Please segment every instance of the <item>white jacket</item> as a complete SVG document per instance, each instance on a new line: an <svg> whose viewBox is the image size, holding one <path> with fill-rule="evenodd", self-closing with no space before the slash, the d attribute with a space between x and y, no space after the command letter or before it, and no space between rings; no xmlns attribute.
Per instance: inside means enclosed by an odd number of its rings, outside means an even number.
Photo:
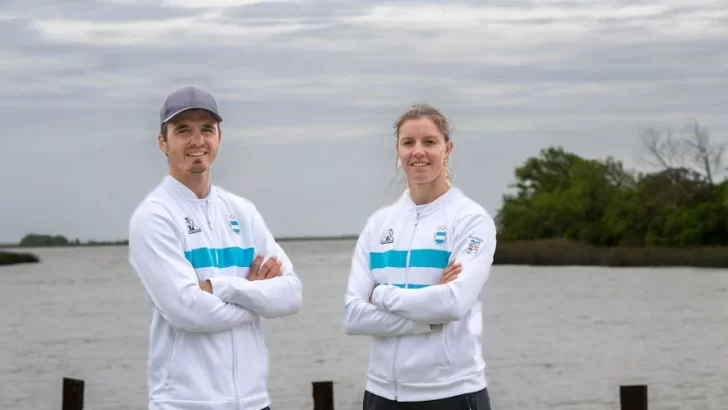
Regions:
<svg viewBox="0 0 728 410"><path fill-rule="evenodd" d="M449 191L430 204L416 206L407 192L394 204L378 210L369 217L355 247L345 300L344 328L348 335L372 335L366 390L379 396L398 401L424 401L444 398L480 390L486 387L485 364L482 354L482 316L480 294L488 278L496 244L496 231L494 221L484 209L452 186ZM445 285L437 285L449 260L462 263L462 271L457 279Z"/></svg>
<svg viewBox="0 0 728 410"><path fill-rule="evenodd" d="M268 355L261 327L261 318L275 318L296 314L302 305L302 285L294 271L290 260L274 239L257 209L251 202L212 185L207 199L199 199L186 187L171 176L167 176L138 206L130 219L129 238L129 260L145 289L149 310L148 390L149 398L148 408L156 410L260 410L271 404L267 391ZM266 259L275 254L283 263L283 276L251 282L246 279L253 257L260 252ZM213 294L200 290L199 280L211 279Z"/></svg>

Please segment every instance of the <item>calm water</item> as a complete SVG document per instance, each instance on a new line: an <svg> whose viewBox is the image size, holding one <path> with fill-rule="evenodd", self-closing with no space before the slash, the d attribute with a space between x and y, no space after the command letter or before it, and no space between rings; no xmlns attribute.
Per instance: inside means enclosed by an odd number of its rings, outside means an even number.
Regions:
<svg viewBox="0 0 728 410"><path fill-rule="evenodd" d="M534 409L589 410L618 409L619 384L649 384L650 410L727 410L728 402L728 270L665 269L627 269L496 267L484 291L485 354L494 410ZM144 409L146 396L145 379L146 343L145 313L141 288L126 261L126 247L36 250L44 263L0 268L0 310L0 409L60 409L61 381L64 376L86 379L86 409ZM270 389L276 410L312 409L311 381L334 380L336 410L359 410L367 358L367 338L344 336L340 323L352 241L335 242L284 243L304 281L305 306L298 316L267 322L266 329L271 356Z"/></svg>

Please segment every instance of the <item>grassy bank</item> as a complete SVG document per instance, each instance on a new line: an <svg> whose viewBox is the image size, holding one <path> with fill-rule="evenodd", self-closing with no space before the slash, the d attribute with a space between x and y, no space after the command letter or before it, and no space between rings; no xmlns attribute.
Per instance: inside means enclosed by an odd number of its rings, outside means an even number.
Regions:
<svg viewBox="0 0 728 410"><path fill-rule="evenodd" d="M560 240L540 240L536 241L499 242L496 252L495 264L549 266L568 266L643 267L691 267L714 268L728 268L728 247L680 248L646 247L597 247Z"/></svg>
<svg viewBox="0 0 728 410"><path fill-rule="evenodd" d="M529 241L498 241L494 264L499 265L565 266L640 267L683 267L728 268L728 246L720 247L673 248L661 247L598 247L557 239ZM340 236L342 237L276 238L280 242L294 242L338 240L356 241L357 236Z"/></svg>
<svg viewBox="0 0 728 410"><path fill-rule="evenodd" d="M556 239L530 241L499 241L495 257L495 265L569 266L640 267L683 267L728 268L728 247L676 248L652 247L597 247ZM32 254L0 251L0 265L7 265L19 263L32 263L40 261ZM290 237L276 238L279 242L338 241L356 241L357 237L353 236L325 237ZM120 241L113 243L102 243L70 245L60 245L55 247L94 246L126 246L125 242ZM16 245L16 249L26 247Z"/></svg>
<svg viewBox="0 0 728 410"><path fill-rule="evenodd" d="M4 251L0 251L0 266L5 265L9 265L25 263L34 263L39 262L39 258L33 254L27 253L8 252Z"/></svg>

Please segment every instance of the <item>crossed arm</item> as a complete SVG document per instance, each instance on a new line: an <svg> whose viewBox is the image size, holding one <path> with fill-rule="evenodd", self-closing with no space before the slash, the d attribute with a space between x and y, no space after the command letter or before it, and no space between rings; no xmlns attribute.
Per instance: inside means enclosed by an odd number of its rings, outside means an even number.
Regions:
<svg viewBox="0 0 728 410"><path fill-rule="evenodd" d="M276 256L271 257L263 263L263 256L259 254L254 258L247 276L247 280L251 281L258 280L263 280L281 276L282 272L282 262L278 260ZM200 288L204 291L213 294L213 289L211 279L199 280Z"/></svg>
<svg viewBox="0 0 728 410"><path fill-rule="evenodd" d="M397 336L411 334L419 334L428 333L433 331L429 323L419 323L415 321L387 311L370 303L372 292L376 285L368 266L364 264L366 252L363 248L363 244L357 243L350 272L345 299L343 325L346 335ZM362 235L358 241L362 242Z"/></svg>
<svg viewBox="0 0 728 410"><path fill-rule="evenodd" d="M458 223L458 233L453 249L453 256L462 266L462 271L455 279L448 283L435 285L420 289L404 289L388 285L381 285L375 288L372 294L372 303L381 309L415 321L423 321L431 323L441 323L460 320L477 301L483 287L489 276L496 244L496 233L494 221L485 213L474 213L464 216Z"/></svg>
<svg viewBox="0 0 728 410"><path fill-rule="evenodd" d="M300 309L302 297L301 284L294 272L290 261L264 226L257 243L265 254L272 256L266 263L271 270L270 278L263 280L250 280L243 278L231 277L211 278L208 285L215 287L206 292L194 269L185 257L181 244L180 234L163 204L148 202L139 208L131 218L129 232L129 261L140 280L150 300L165 320L178 329L193 332L215 332L229 329L257 321L260 317L271 318L295 313ZM262 220L252 221L259 229ZM259 275L253 275L252 279L265 279ZM266 274L265 264L260 273ZM259 258L255 260L259 267ZM277 269L283 273L275 273Z"/></svg>
<svg viewBox="0 0 728 410"><path fill-rule="evenodd" d="M195 271L184 255L178 231L165 208L159 203L149 202L140 207L131 218L129 233L129 261L143 285L149 299L164 318L173 326L179 329L192 332L215 332L229 329L258 320L258 315L249 309L222 301L218 297L205 292L200 287Z"/></svg>
<svg viewBox="0 0 728 410"><path fill-rule="evenodd" d="M438 284L420 289L405 289L386 284L376 285L368 265L368 233L366 228L358 240L352 261L345 302L345 313L343 323L346 333L352 335L395 336L410 334L426 333L432 330L432 326L458 320L476 303L481 290L488 278L495 247L495 227L491 219L483 214L475 214L464 217L460 224L461 228L453 249L454 261L458 263L448 267L442 280ZM448 277L448 269L456 274Z"/></svg>
<svg viewBox="0 0 728 410"><path fill-rule="evenodd" d="M264 318L278 318L296 314L302 306L302 283L294 271L292 263L284 251L276 242L261 216L255 207L251 205L251 231L254 236L255 246L260 253L249 270L249 276L245 278L229 276L214 277L209 279L211 293L223 301L229 302L249 309L256 314ZM258 268L264 255L267 259L260 272Z"/></svg>
<svg viewBox="0 0 728 410"><path fill-rule="evenodd" d="M377 286L369 267L369 260L368 245L370 236L368 224L367 224L358 239L352 259L345 298L343 325L346 335L364 335L385 337L428 333L434 330L437 323L424 321L416 321L386 310L372 304L373 291ZM445 276L443 280L451 280L453 276ZM457 273L456 266L450 273Z"/></svg>

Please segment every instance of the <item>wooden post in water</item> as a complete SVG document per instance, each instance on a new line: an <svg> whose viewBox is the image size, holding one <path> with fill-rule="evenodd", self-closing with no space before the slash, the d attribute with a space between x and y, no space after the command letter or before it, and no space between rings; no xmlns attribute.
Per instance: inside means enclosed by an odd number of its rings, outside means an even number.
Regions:
<svg viewBox="0 0 728 410"><path fill-rule="evenodd" d="M648 410L648 400L647 385L627 385L625 386L620 386L620 398L621 410Z"/></svg>
<svg viewBox="0 0 728 410"><path fill-rule="evenodd" d="M84 381L76 379L68 378L63 377L62 410L83 410L84 404Z"/></svg>
<svg viewBox="0 0 728 410"><path fill-rule="evenodd" d="M317 382L312 382L313 388L313 410L334 410L333 381L319 381Z"/></svg>

